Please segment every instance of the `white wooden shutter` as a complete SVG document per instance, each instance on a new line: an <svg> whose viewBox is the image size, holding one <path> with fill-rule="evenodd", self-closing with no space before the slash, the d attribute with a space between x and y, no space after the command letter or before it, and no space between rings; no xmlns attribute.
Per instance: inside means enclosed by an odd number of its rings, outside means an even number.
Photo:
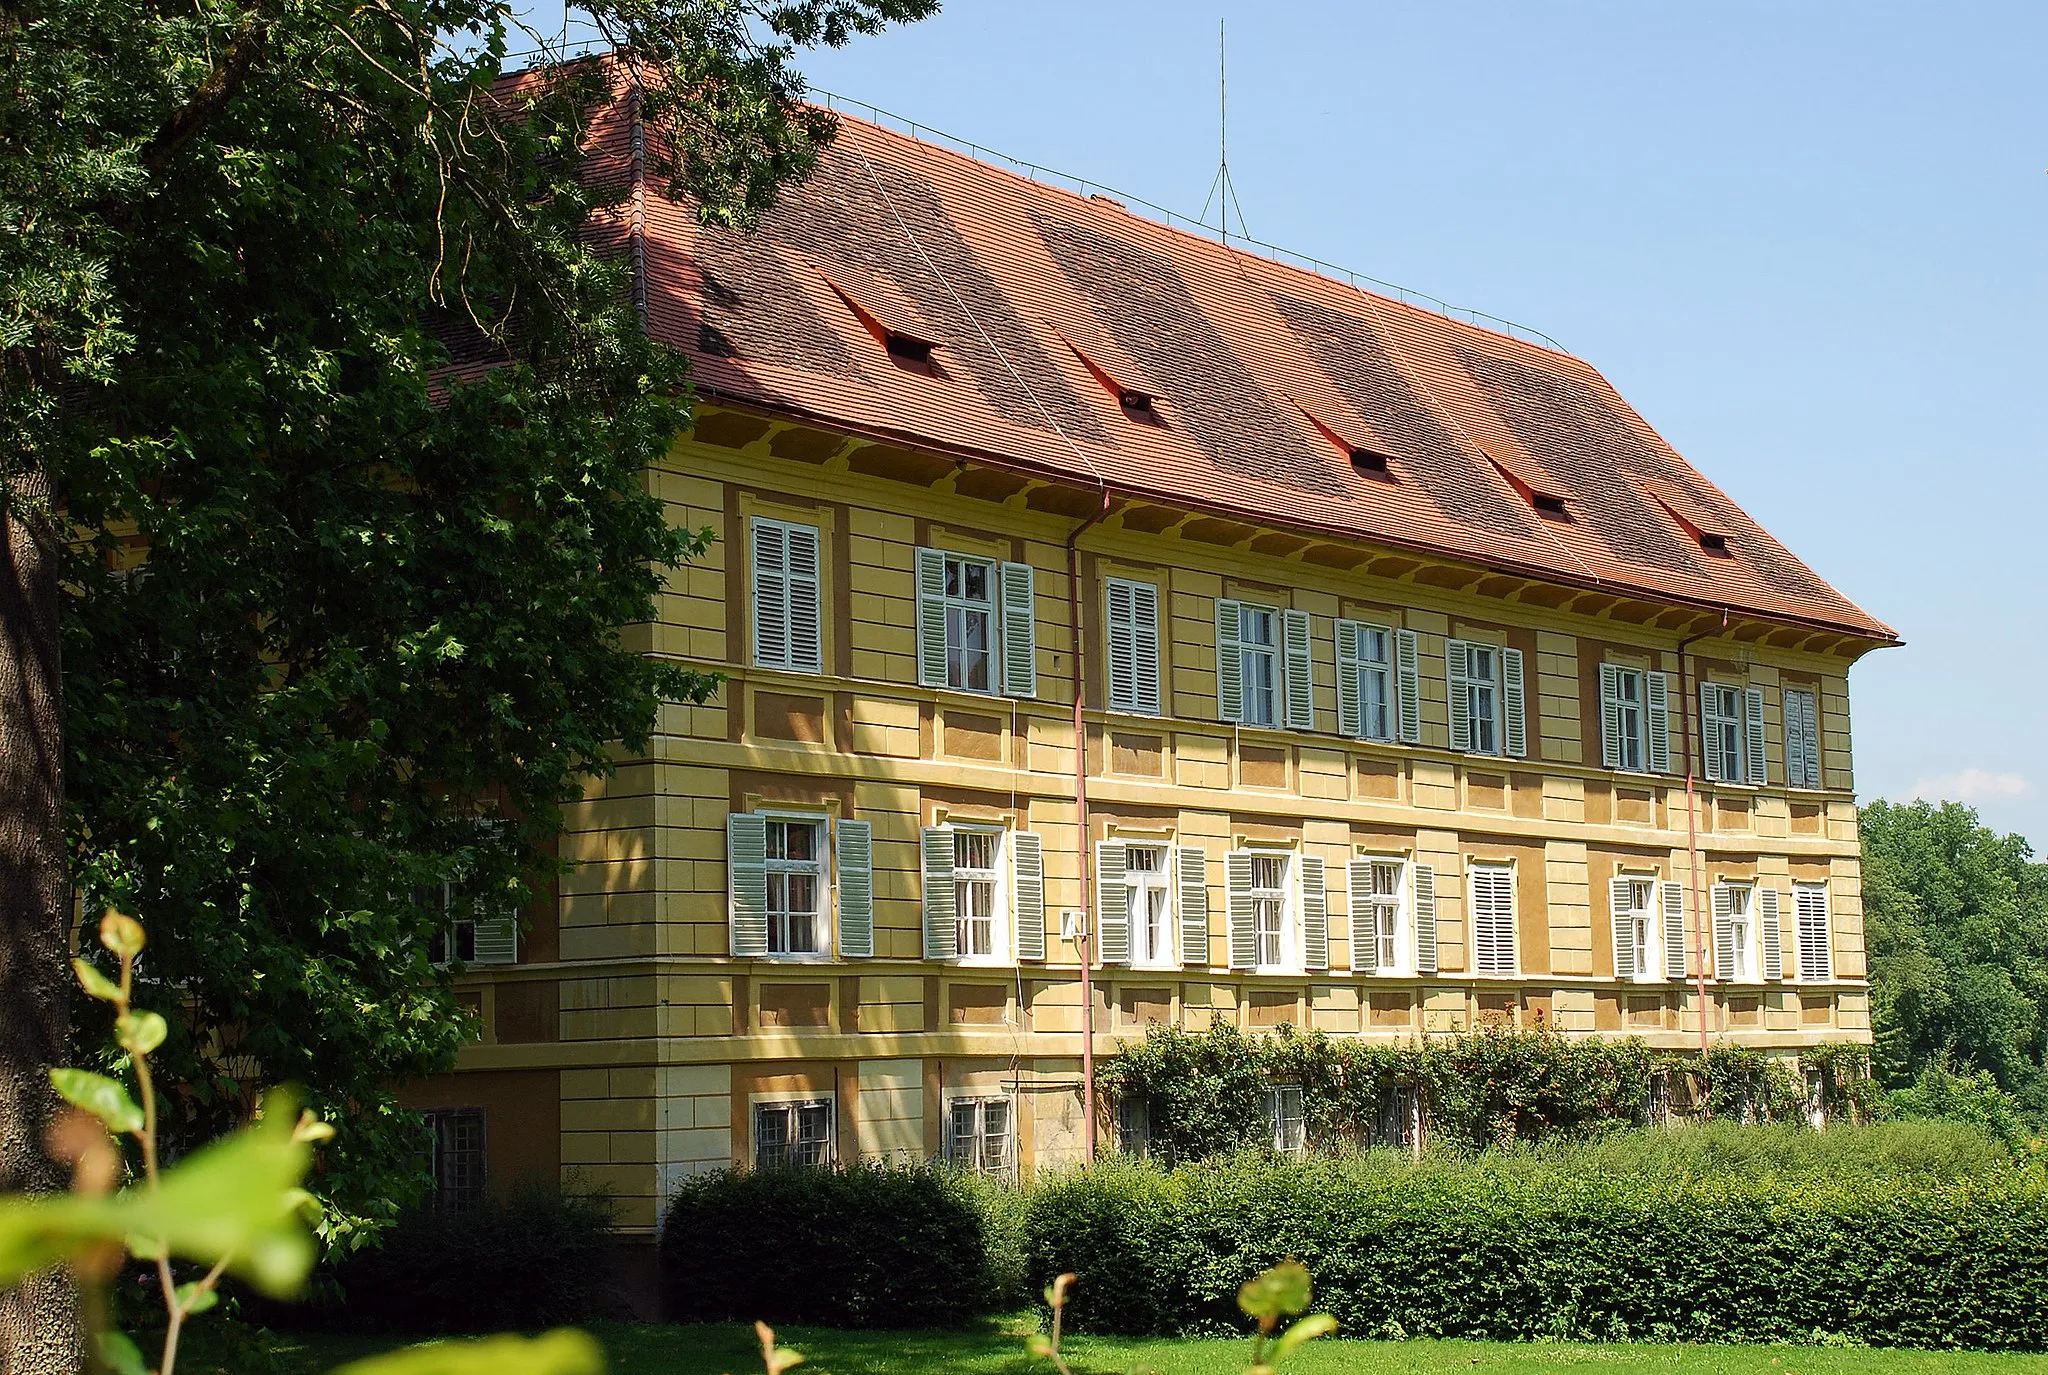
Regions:
<svg viewBox="0 0 2048 1375"><path fill-rule="evenodd" d="M760 666L787 668L790 655L788 615L787 530L781 522L757 519L752 522L753 583L752 592L754 662Z"/></svg>
<svg viewBox="0 0 2048 1375"><path fill-rule="evenodd" d="M1327 875L1325 861L1317 856L1303 855L1299 861L1304 959L1304 969L1311 971L1328 970L1329 963Z"/></svg>
<svg viewBox="0 0 2048 1375"><path fill-rule="evenodd" d="M1314 729L1312 682L1311 622L1308 613L1296 610L1286 610L1281 613L1285 690L1285 720L1289 729L1307 731Z"/></svg>
<svg viewBox="0 0 2048 1375"><path fill-rule="evenodd" d="M1475 972L1486 974L1512 974L1517 969L1513 870L1503 866L1472 866L1467 873L1468 905L1473 936Z"/></svg>
<svg viewBox="0 0 2048 1375"><path fill-rule="evenodd" d="M1825 981L1832 978L1831 939L1827 892L1824 884L1795 885L1794 893L1799 951L1799 978L1809 981Z"/></svg>
<svg viewBox="0 0 2048 1375"><path fill-rule="evenodd" d="M1232 851L1226 857L1226 876L1230 967L1246 971L1255 968L1257 963L1257 945L1251 891L1253 865L1251 853L1243 851Z"/></svg>
<svg viewBox="0 0 2048 1375"><path fill-rule="evenodd" d="M1600 714L1602 733L1602 764L1606 769L1617 770L1622 767L1623 752L1621 736L1620 685L1620 667L1604 663L1599 668Z"/></svg>
<svg viewBox="0 0 2048 1375"><path fill-rule="evenodd" d="M1218 599L1216 603L1216 664L1219 719L1232 724L1243 720L1243 688L1240 663L1241 603L1231 599Z"/></svg>
<svg viewBox="0 0 2048 1375"><path fill-rule="evenodd" d="M921 834L922 880L922 906L924 930L924 958L934 960L950 960L957 956L956 901L954 879L954 840L952 828L948 826L924 827Z"/></svg>
<svg viewBox="0 0 2048 1375"><path fill-rule="evenodd" d="M1716 978L1722 981L1734 980L1736 972L1736 954L1733 925L1733 894L1725 884L1715 884L1712 890L1712 915L1714 931L1716 966Z"/></svg>
<svg viewBox="0 0 2048 1375"><path fill-rule="evenodd" d="M1751 688L1744 691L1745 718L1744 729L1746 772L1745 782L1759 787L1767 783L1767 771L1765 739L1764 696L1760 689Z"/></svg>
<svg viewBox="0 0 2048 1375"><path fill-rule="evenodd" d="M1417 633L1411 630L1402 629L1395 632L1397 697L1396 712L1399 723L1399 738L1403 743L1420 744L1419 647Z"/></svg>
<svg viewBox="0 0 2048 1375"><path fill-rule="evenodd" d="M1198 846L1180 846L1177 851L1177 871L1182 963L1192 965L1206 965L1209 960L1209 918L1208 883L1205 852Z"/></svg>
<svg viewBox="0 0 2048 1375"><path fill-rule="evenodd" d="M1718 707L1718 693L1712 683L1702 682L1700 686L1700 742L1704 777L1710 781L1723 781L1721 766L1720 731L1722 720Z"/></svg>
<svg viewBox="0 0 2048 1375"><path fill-rule="evenodd" d="M1364 734L1362 714L1360 643L1365 628L1361 622L1339 618L1335 623L1335 663L1337 680L1338 722L1339 733L1348 738L1358 738Z"/></svg>
<svg viewBox="0 0 2048 1375"><path fill-rule="evenodd" d="M1527 757L1524 660L1520 649L1504 648L1501 652L1502 678L1501 698L1503 721L1503 753L1513 757Z"/></svg>
<svg viewBox="0 0 2048 1375"><path fill-rule="evenodd" d="M1042 961L1045 957L1046 932L1042 841L1038 833L1019 831L1010 836L1013 861L1013 882L1015 917L1015 950L1019 961Z"/></svg>
<svg viewBox="0 0 2048 1375"><path fill-rule="evenodd" d="M1451 750L1468 752L1471 748L1470 723L1469 652L1467 642L1447 639L1445 649Z"/></svg>
<svg viewBox="0 0 2048 1375"><path fill-rule="evenodd" d="M1627 876L1617 875L1610 879L1610 906L1615 975L1619 979L1632 979L1639 973L1634 964L1635 945L1634 936L1633 882Z"/></svg>
<svg viewBox="0 0 2048 1375"><path fill-rule="evenodd" d="M1105 614L1110 710L1155 716L1160 711L1158 620L1158 594L1155 586L1112 577L1105 582Z"/></svg>
<svg viewBox="0 0 2048 1375"><path fill-rule="evenodd" d="M944 554L939 550L921 547L916 550L917 611L917 650L919 681L922 686L945 687L948 683L947 620L944 599Z"/></svg>
<svg viewBox="0 0 2048 1375"><path fill-rule="evenodd" d="M766 823L762 816L751 814L729 814L727 818L729 920L731 953L737 957L758 957L767 954Z"/></svg>
<svg viewBox="0 0 2048 1375"><path fill-rule="evenodd" d="M1685 928L1684 885L1675 881L1666 881L1661 884L1661 904L1664 926L1665 962L1665 978L1682 981L1686 977L1687 959L1687 940Z"/></svg>
<svg viewBox="0 0 2048 1375"><path fill-rule="evenodd" d="M1355 858L1349 861L1347 879L1352 960L1353 970L1369 973L1378 972L1378 943L1373 916L1373 860Z"/></svg>
<svg viewBox="0 0 2048 1375"><path fill-rule="evenodd" d="M1780 908L1780 895L1776 888L1760 888L1757 894L1760 919L1760 936L1762 947L1762 971L1764 979L1775 981L1783 978Z"/></svg>
<svg viewBox="0 0 2048 1375"><path fill-rule="evenodd" d="M1646 726L1647 742L1646 761L1649 771L1666 774L1671 768L1670 752L1669 691L1667 675L1659 671L1652 671L1645 674Z"/></svg>
<svg viewBox="0 0 2048 1375"><path fill-rule="evenodd" d="M1126 848L1123 842L1107 840L1098 843L1096 850L1097 953L1102 964L1127 964L1130 959L1130 919L1126 881Z"/></svg>
<svg viewBox="0 0 2048 1375"><path fill-rule="evenodd" d="M999 565L1001 602L1001 650L1003 694L1020 698L1034 698L1037 694L1036 671L1036 644L1035 577L1033 567L1028 563L1004 562Z"/></svg>
<svg viewBox="0 0 2048 1375"><path fill-rule="evenodd" d="M516 911L500 910L495 915L481 916L475 921L473 931L473 956L470 963L474 965L500 965L517 963L519 917Z"/></svg>
<svg viewBox="0 0 2048 1375"><path fill-rule="evenodd" d="M867 958L873 955L872 825L866 821L840 820L836 827L835 861L837 874L839 953L842 958Z"/></svg>
<svg viewBox="0 0 2048 1375"><path fill-rule="evenodd" d="M1433 865L1419 864L1412 865L1411 878L1417 973L1432 975L1438 972L1437 903L1436 877Z"/></svg>

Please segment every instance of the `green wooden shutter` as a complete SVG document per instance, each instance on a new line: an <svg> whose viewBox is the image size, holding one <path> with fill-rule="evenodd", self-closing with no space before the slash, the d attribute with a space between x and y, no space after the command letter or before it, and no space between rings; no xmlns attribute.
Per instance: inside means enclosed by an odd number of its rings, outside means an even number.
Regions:
<svg viewBox="0 0 2048 1375"><path fill-rule="evenodd" d="M1514 648L1506 648L1501 651L1502 679L1501 697L1503 724L1503 749L1505 754L1515 757L1527 757L1526 728L1525 677L1522 651Z"/></svg>
<svg viewBox="0 0 2048 1375"><path fill-rule="evenodd" d="M1222 721L1236 723L1243 720L1243 688L1240 664L1241 604L1236 600L1218 599L1216 603L1216 653L1217 693L1219 717Z"/></svg>
<svg viewBox="0 0 2048 1375"><path fill-rule="evenodd" d="M1745 715L1744 736L1746 751L1746 776L1743 782L1760 786L1767 783L1767 770L1765 740L1764 696L1760 689L1750 688L1744 692Z"/></svg>
<svg viewBox="0 0 2048 1375"><path fill-rule="evenodd" d="M1452 750L1464 752L1471 750L1470 725L1469 654L1467 643L1460 640L1446 640L1445 647L1450 742Z"/></svg>
<svg viewBox="0 0 2048 1375"><path fill-rule="evenodd" d="M1718 708L1718 693L1713 684L1703 681L1700 685L1700 742L1704 776L1709 781L1724 781L1722 775L1719 730L1722 720Z"/></svg>
<svg viewBox="0 0 2048 1375"><path fill-rule="evenodd" d="M752 814L729 814L727 820L728 842L728 877L730 948L734 957L759 957L767 954L766 823L763 817Z"/></svg>
<svg viewBox="0 0 2048 1375"><path fill-rule="evenodd" d="M1783 978L1781 933L1780 896L1776 888L1761 888L1757 894L1760 916L1760 935L1762 946L1762 971L1765 979L1775 981Z"/></svg>
<svg viewBox="0 0 2048 1375"><path fill-rule="evenodd" d="M946 826L924 827L921 834L922 874L922 903L924 930L924 958L934 960L950 960L957 956L957 924L954 879L954 841L952 828Z"/></svg>
<svg viewBox="0 0 2048 1375"><path fill-rule="evenodd" d="M1257 946L1251 893L1252 873L1252 856L1246 851L1232 851L1226 857L1226 876L1230 967L1246 971L1255 968L1257 961Z"/></svg>
<svg viewBox="0 0 2048 1375"><path fill-rule="evenodd" d="M1675 881L1664 881L1660 886L1661 905L1664 925L1665 963L1665 978L1682 981L1686 975L1687 961L1686 954L1687 946L1684 905L1685 894L1684 885Z"/></svg>
<svg viewBox="0 0 2048 1375"><path fill-rule="evenodd" d="M1635 967L1633 883L1627 876L1617 875L1610 879L1610 905L1615 974L1618 979L1633 979L1639 972Z"/></svg>
<svg viewBox="0 0 2048 1375"><path fill-rule="evenodd" d="M1097 956L1102 964L1127 964L1130 959L1130 918L1126 880L1126 847L1122 841L1104 840L1096 848Z"/></svg>
<svg viewBox="0 0 2048 1375"><path fill-rule="evenodd" d="M1715 884L1712 891L1712 915L1714 930L1716 965L1716 978L1722 981L1733 981L1736 971L1736 956L1733 925L1733 894L1725 884Z"/></svg>
<svg viewBox="0 0 2048 1375"><path fill-rule="evenodd" d="M1434 976L1438 971L1436 875L1433 866L1419 863L1413 866L1412 885L1417 973Z"/></svg>
<svg viewBox="0 0 2048 1375"><path fill-rule="evenodd" d="M1670 754L1669 691L1667 675L1657 670L1645 674L1646 727L1647 741L1646 762L1650 771L1658 773L1670 772Z"/></svg>
<svg viewBox="0 0 2048 1375"><path fill-rule="evenodd" d="M1206 857L1202 849L1195 846L1180 846L1177 852L1177 877L1181 938L1181 959L1185 965L1206 965L1209 961L1209 911Z"/></svg>
<svg viewBox="0 0 2048 1375"><path fill-rule="evenodd" d="M944 597L944 554L939 550L921 547L916 550L917 613L917 649L919 681L922 686L943 687L948 686L948 654Z"/></svg>
<svg viewBox="0 0 2048 1375"><path fill-rule="evenodd" d="M1599 666L1600 712L1602 734L1602 764L1606 769L1617 770L1622 767L1623 752L1621 736L1620 685L1621 669L1616 665L1604 663Z"/></svg>
<svg viewBox="0 0 2048 1375"><path fill-rule="evenodd" d="M842 958L867 958L873 955L873 912L872 825L866 821L842 820L837 823L835 855L837 882L839 953Z"/></svg>
<svg viewBox="0 0 2048 1375"><path fill-rule="evenodd" d="M1360 622L1339 618L1335 623L1335 663L1336 667L1339 733L1349 739L1363 736L1360 648L1364 627Z"/></svg>
<svg viewBox="0 0 2048 1375"><path fill-rule="evenodd" d="M1804 745L1806 786L1816 789L1824 786L1821 770L1820 749L1820 735L1818 727L1818 714L1819 692L1803 692Z"/></svg>
<svg viewBox="0 0 2048 1375"><path fill-rule="evenodd" d="M1378 944L1373 922L1373 861L1354 857L1347 866L1347 881L1352 958L1352 966L1355 971L1367 973L1378 972Z"/></svg>
<svg viewBox="0 0 2048 1375"><path fill-rule="evenodd" d="M1289 729L1307 731L1314 729L1312 682L1311 622L1308 613L1296 610L1285 610L1281 614L1285 691L1285 722Z"/></svg>
<svg viewBox="0 0 2048 1375"><path fill-rule="evenodd" d="M1299 860L1304 961L1304 969L1311 971L1327 970L1329 966L1328 913L1326 862L1320 857L1304 855Z"/></svg>
<svg viewBox="0 0 2048 1375"><path fill-rule="evenodd" d="M1013 862L1016 954L1019 961L1043 961L1045 956L1046 931L1042 842L1038 833L1019 831L1010 837Z"/></svg>
<svg viewBox="0 0 2048 1375"><path fill-rule="evenodd" d="M1402 629L1395 632L1399 733L1401 743L1420 744L1419 647L1417 633L1411 630Z"/></svg>
<svg viewBox="0 0 2048 1375"><path fill-rule="evenodd" d="M1153 585L1114 578L1105 581L1105 633L1110 710L1155 715L1160 711L1158 612L1157 590Z"/></svg>
<svg viewBox="0 0 2048 1375"><path fill-rule="evenodd" d="M1025 563L1005 562L1000 565L1002 690L1005 695L1030 699L1037 695L1036 670L1036 642L1035 579L1033 566Z"/></svg>

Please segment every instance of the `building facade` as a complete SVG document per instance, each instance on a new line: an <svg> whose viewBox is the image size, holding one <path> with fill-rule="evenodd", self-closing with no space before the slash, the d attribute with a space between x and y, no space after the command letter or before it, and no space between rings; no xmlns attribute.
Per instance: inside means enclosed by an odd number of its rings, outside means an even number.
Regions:
<svg viewBox="0 0 2048 1375"><path fill-rule="evenodd" d="M407 1089L436 1115L444 1183L569 1174L611 1189L627 1227L649 1234L676 1180L724 1165L931 1158L1020 1173L1084 1154L1083 1062L1154 1026L1300 1027L1384 1041L1533 1025L1684 1050L1720 1038L1781 1052L1868 1035L1847 670L1893 634L1826 586L1668 448L1588 366L1562 353L1396 303L850 119L819 173L747 236L706 229L649 190L619 226L639 256L649 328L693 353L697 427L647 479L679 524L715 534L713 552L670 580L641 647L727 676L708 704L666 706L653 744L571 810L561 854L576 865L513 932L479 932L461 984L484 1028L456 1074Z"/></svg>

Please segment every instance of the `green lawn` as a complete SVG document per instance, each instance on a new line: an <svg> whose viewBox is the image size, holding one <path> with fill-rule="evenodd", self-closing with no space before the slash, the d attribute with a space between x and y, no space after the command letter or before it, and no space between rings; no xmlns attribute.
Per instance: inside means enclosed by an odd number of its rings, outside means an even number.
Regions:
<svg viewBox="0 0 2048 1375"><path fill-rule="evenodd" d="M1660 1375L1924 1375L2048 1375L2048 1356L1759 1346L1504 1344L1457 1341L1364 1342L1327 1339L1306 1349L1283 1368L1292 1375L1469 1375L1472 1371L1519 1375L1616 1371ZM962 1333L863 1333L791 1327L778 1333L779 1341L806 1354L803 1370L821 1375L1052 1375L1049 1364L1025 1356L1016 1324L991 1324ZM752 1330L738 1326L605 1325L595 1329L613 1356L613 1375L755 1375L761 1368ZM1242 1375L1250 1349L1247 1340L1126 1340L1073 1338L1066 1348L1075 1375L1118 1375L1139 1370L1165 1375ZM287 1338L292 1375L310 1375L390 1344L359 1339Z"/></svg>

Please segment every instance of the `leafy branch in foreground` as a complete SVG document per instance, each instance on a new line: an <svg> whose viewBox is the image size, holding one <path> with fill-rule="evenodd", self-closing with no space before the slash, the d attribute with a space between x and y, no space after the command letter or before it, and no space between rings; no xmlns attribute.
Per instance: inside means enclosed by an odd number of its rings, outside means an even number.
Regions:
<svg viewBox="0 0 2048 1375"><path fill-rule="evenodd" d="M1329 1313L1306 1314L1313 1295L1308 1270L1292 1258L1259 1273L1240 1288L1238 1306L1258 1324L1248 1375L1275 1375L1280 1362L1308 1342L1337 1330L1337 1320ZM1068 1294L1077 1277L1072 1272L1059 1275L1043 1293L1051 1315L1049 1334L1033 1334L1026 1343L1031 1353L1049 1361L1061 1375L1074 1375L1061 1352L1062 1322ZM1280 1332L1280 1324L1286 1317L1299 1319Z"/></svg>

